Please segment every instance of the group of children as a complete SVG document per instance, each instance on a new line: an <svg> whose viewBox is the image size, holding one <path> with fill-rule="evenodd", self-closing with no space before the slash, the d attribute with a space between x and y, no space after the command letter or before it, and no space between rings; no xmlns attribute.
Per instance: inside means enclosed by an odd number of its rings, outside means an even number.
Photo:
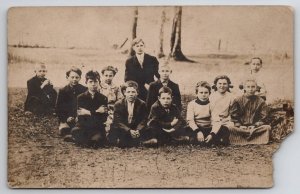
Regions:
<svg viewBox="0 0 300 194"><path fill-rule="evenodd" d="M49 80L45 77L47 70L45 64L35 66L36 76L27 82L28 94L25 104L26 113L32 112L38 114L55 109L56 114L59 120L59 132L65 141L73 141L78 144L89 146L116 145L122 147L128 147L142 144L147 145L158 145L184 141L197 144L216 145L227 145L231 143L243 144L250 143L268 143L271 127L264 122L267 116L266 97L266 93L262 94L262 88L253 77L245 80L240 88L244 89L244 95L235 99L229 89L233 87L229 77L225 75L217 76L212 87L207 81L201 81L196 84L195 89L196 98L188 103L187 108L186 119L183 118L181 113L182 109L181 96L178 84L170 80L171 70L170 66L166 64L159 66L159 79L149 84L147 93L146 102L138 98L139 84L131 80L127 81L120 87L113 84L113 79L118 70L110 65L101 70L101 75L96 71L88 71L85 76L85 87L79 83L82 76L81 69L73 67L65 73L69 83L58 91L58 96ZM256 68L257 73L262 64L261 58L253 58L250 65ZM256 62L259 61L258 68Z"/></svg>

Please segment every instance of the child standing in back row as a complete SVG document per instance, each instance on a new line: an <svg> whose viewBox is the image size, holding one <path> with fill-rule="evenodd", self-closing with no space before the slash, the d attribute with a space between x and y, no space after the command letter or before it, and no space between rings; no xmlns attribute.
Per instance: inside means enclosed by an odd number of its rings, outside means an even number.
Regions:
<svg viewBox="0 0 300 194"><path fill-rule="evenodd" d="M181 100L181 96L178 84L177 84L170 80L170 76L172 72L172 71L169 65L166 64L159 67L159 71L160 79L157 80L157 81L150 83L149 89L147 97L147 102L146 100L148 110L150 111L152 105L158 100L159 92L160 88L161 88L164 86L168 87L172 90L173 100L172 98L172 103L174 103L181 112L182 107Z"/></svg>

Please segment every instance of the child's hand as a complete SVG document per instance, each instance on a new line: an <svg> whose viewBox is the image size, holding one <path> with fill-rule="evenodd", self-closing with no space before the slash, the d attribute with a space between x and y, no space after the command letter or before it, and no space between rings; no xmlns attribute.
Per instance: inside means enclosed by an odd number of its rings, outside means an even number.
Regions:
<svg viewBox="0 0 300 194"><path fill-rule="evenodd" d="M163 129L162 130L168 133L171 133L175 131L175 129L174 128L168 129L161 128Z"/></svg>
<svg viewBox="0 0 300 194"><path fill-rule="evenodd" d="M243 130L247 130L248 127L244 126L240 126L239 128Z"/></svg>
<svg viewBox="0 0 300 194"><path fill-rule="evenodd" d="M132 138L136 138L140 137L140 134L138 130L130 130L130 134Z"/></svg>
<svg viewBox="0 0 300 194"><path fill-rule="evenodd" d="M74 117L68 117L67 119L67 123L71 123L75 121Z"/></svg>
<svg viewBox="0 0 300 194"><path fill-rule="evenodd" d="M149 84L145 83L144 86L146 89L147 90L149 90Z"/></svg>
<svg viewBox="0 0 300 194"><path fill-rule="evenodd" d="M201 131L197 133L197 139L199 142L203 142L204 140L204 136L202 132Z"/></svg>
<svg viewBox="0 0 300 194"><path fill-rule="evenodd" d="M171 126L175 126L178 122L179 120L175 117L171 123Z"/></svg>
<svg viewBox="0 0 300 194"><path fill-rule="evenodd" d="M79 110L77 110L77 114L80 115L91 115L91 112L86 109L82 108L79 108Z"/></svg>
<svg viewBox="0 0 300 194"><path fill-rule="evenodd" d="M234 123L235 128L236 127L240 127L242 125L239 123Z"/></svg>
<svg viewBox="0 0 300 194"><path fill-rule="evenodd" d="M257 128L258 127L264 124L263 122L257 122L254 124Z"/></svg>
<svg viewBox="0 0 300 194"><path fill-rule="evenodd" d="M213 138L212 135L209 134L205 139L205 143L209 143L212 139Z"/></svg>
<svg viewBox="0 0 300 194"><path fill-rule="evenodd" d="M101 113L107 113L108 112L108 108L105 106L103 105L99 107L96 111L96 112Z"/></svg>

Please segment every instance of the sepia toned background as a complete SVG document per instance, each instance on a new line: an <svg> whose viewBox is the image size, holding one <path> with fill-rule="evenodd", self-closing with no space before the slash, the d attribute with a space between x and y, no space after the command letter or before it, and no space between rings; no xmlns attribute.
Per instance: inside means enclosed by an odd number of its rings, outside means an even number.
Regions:
<svg viewBox="0 0 300 194"><path fill-rule="evenodd" d="M26 118L22 113L23 102L26 92L26 81L33 76L33 68L35 63L45 63L48 67L48 76L57 88L66 84L65 71L73 65L81 67L84 73L90 69L98 70L107 65L113 65L120 69L114 81L118 84L122 83L124 74L124 65L130 40L123 47L119 48L126 38L130 39L134 7L96 7L62 8L13 8L8 11L8 69L9 115L8 184L15 188L65 188L69 188L154 187L172 188L217 187L236 188L259 187L270 187L273 183L272 155L279 145L275 143L267 146L253 146L221 148L165 147L157 149L146 149L140 148L128 150L114 149L92 150L79 148L64 142L57 137L57 124L55 119ZM193 97L195 83L203 79L211 82L218 74L226 74L232 79L234 87L233 94L240 95L237 85L242 81L249 68L245 63L255 55L263 59L263 69L268 90L268 103L277 99L294 100L293 67L293 14L289 7L263 7L183 7L182 24L182 51L193 63L170 61L173 72L170 78L179 84L182 95ZM174 7L139 7L137 35L144 38L146 45L146 52L153 55L158 55L160 18L162 9L166 10L164 45L165 54L169 54L170 34L174 11ZM160 64L164 63L166 59L160 59Z"/></svg>

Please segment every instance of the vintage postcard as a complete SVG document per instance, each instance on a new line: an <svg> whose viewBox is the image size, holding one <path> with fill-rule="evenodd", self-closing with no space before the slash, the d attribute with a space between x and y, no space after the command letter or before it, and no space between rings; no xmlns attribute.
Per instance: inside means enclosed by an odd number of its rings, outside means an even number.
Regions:
<svg viewBox="0 0 300 194"><path fill-rule="evenodd" d="M12 188L269 188L273 186L273 172L272 157L284 139L293 131L294 125L294 17L292 8L287 6L150 6L133 7L13 7L8 10L8 165L8 185Z"/></svg>

